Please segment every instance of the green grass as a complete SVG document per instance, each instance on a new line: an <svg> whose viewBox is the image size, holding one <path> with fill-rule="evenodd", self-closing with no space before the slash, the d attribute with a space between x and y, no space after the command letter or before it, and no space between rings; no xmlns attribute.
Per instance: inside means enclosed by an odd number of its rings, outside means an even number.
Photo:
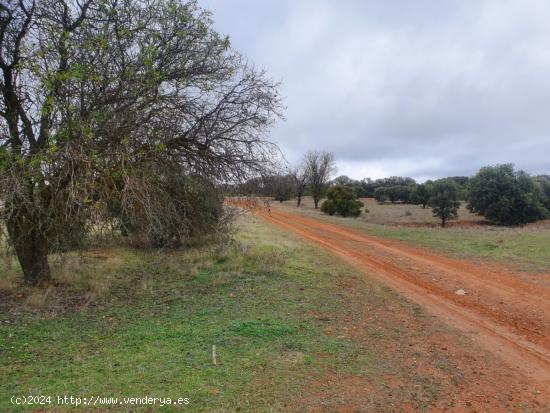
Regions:
<svg viewBox="0 0 550 413"><path fill-rule="evenodd" d="M550 230L531 228L520 229L491 227L484 229L465 229L451 228L447 229L431 228L395 228L371 225L365 230L374 235L398 239L414 245L421 245L459 257L489 259L504 262L511 262L521 265L525 270L544 271L550 271Z"/></svg>
<svg viewBox="0 0 550 413"><path fill-rule="evenodd" d="M160 411L222 412L337 411L343 404L371 411L400 411L405 406L419 411L447 405L463 378L456 374L458 363L441 352L431 352L430 341L437 336L466 348L472 344L378 283L319 248L250 215L239 219L235 241L225 247L199 248L180 252L148 253L122 248L87 251L81 256L69 254L53 264L54 272L61 285L46 292L17 285L17 266L9 264L0 279L0 361L0 412L31 410L9 404L11 395L77 396L190 398L190 404L184 407L164 406ZM120 406L117 411L158 411L160 406ZM212 363L212 345L217 348L217 366ZM56 406L56 398L51 407L66 411L72 406ZM85 406L71 407L76 411L89 410ZM348 399L341 394L350 391Z"/></svg>
<svg viewBox="0 0 550 413"><path fill-rule="evenodd" d="M78 278L93 274L96 267L104 274L110 264L110 281L95 305L76 311L59 312L59 299L56 305L58 315L51 315L46 302L43 317L35 309L27 314L23 305L21 315L0 314L0 411L19 411L8 402L11 395L74 395L127 396L189 397L192 402L185 411L277 411L300 393L300 385L313 377L321 376L327 369L343 372L365 367L372 361L368 350L349 340L343 340L324 333L311 316L312 312L332 313L343 305L344 297L331 293L341 277L349 277L349 269L339 269L338 262L266 225L257 222L245 224L233 245L224 249L200 250L170 254L140 253L122 249L110 252L117 259L107 264L91 259L78 267ZM211 354L212 344L217 346L218 366L212 366ZM363 360L355 366L354 360ZM165 407L166 411L179 410Z"/></svg>

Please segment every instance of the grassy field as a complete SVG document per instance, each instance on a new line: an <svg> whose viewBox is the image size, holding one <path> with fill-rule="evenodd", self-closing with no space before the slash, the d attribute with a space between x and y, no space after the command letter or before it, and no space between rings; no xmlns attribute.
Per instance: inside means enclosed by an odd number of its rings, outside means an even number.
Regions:
<svg viewBox="0 0 550 413"><path fill-rule="evenodd" d="M431 226L436 226L440 224L440 220L433 215L430 207L423 208L419 205L402 204L398 203L394 204L389 203L379 204L374 198L362 198L361 200L370 212L361 216L360 219L365 222L373 224L406 225L414 226L418 225ZM483 222L484 218L472 213L466 208L464 203L462 203L458 212L460 225L475 225ZM451 226L456 222L452 221ZM307 207L310 202L306 202Z"/></svg>
<svg viewBox="0 0 550 413"><path fill-rule="evenodd" d="M338 382L351 378L372 391L361 393L361 405L379 411L395 411L400 405L422 410L436 403L456 403L447 397L461 380L462 374L444 352L422 351L418 344L443 334L460 344L462 339L421 312L418 307L398 298L395 294L323 252L248 215L240 219L236 241L225 247L169 253L140 253L124 248L85 252L82 256L68 256L54 267L60 285L45 292L22 287L16 283L17 270L14 265L2 267L0 322L0 412L24 411L9 404L11 395L55 395L133 397L149 396L191 399L184 411L246 411L250 412L295 411L336 407L345 401ZM217 345L217 366L212 365L211 346ZM131 411L150 411L150 407L132 407ZM165 407L164 411L180 411L174 407ZM336 383L326 388L327 380ZM418 371L416 360L424 367Z"/></svg>
<svg viewBox="0 0 550 413"><path fill-rule="evenodd" d="M481 221L482 217L471 214L462 205L459 214L459 225L442 228L432 224L437 222L431 215L431 209L413 205L395 205L387 204L379 205L372 199L365 199L369 212L356 219L331 217L313 209L313 202L307 197L301 209L295 208L295 201L285 202L282 206L290 211L297 212L338 223L367 232L373 235L397 239L412 245L427 247L459 258L486 259L515 264L524 270L536 272L550 272L550 223L546 221L521 227L510 228L485 225L475 225L471 223Z"/></svg>

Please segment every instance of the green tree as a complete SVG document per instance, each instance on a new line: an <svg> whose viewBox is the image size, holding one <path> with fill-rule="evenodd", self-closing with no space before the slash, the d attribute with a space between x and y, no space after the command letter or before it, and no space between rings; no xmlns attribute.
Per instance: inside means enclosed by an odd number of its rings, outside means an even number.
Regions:
<svg viewBox="0 0 550 413"><path fill-rule="evenodd" d="M283 174L277 174L264 177L263 181L264 195L270 196L274 199L280 202L286 201L292 198L296 191L296 183L293 175L289 174L281 175Z"/></svg>
<svg viewBox="0 0 550 413"><path fill-rule="evenodd" d="M409 203L410 201L411 194L413 190L413 185L393 185L395 186L383 187L379 187L375 189L374 194L374 198L380 203L386 202L388 200L392 203L402 202L403 203Z"/></svg>
<svg viewBox="0 0 550 413"><path fill-rule="evenodd" d="M539 185L542 192L543 200L543 204L545 208L549 211L550 211L550 175L539 175L535 177L535 179Z"/></svg>
<svg viewBox="0 0 550 413"><path fill-rule="evenodd" d="M430 197L431 191L431 181L421 184L417 185L412 189L410 199L413 204L420 205L424 208L428 205Z"/></svg>
<svg viewBox="0 0 550 413"><path fill-rule="evenodd" d="M357 200L357 195L354 189L350 187L342 185L337 185L330 188L327 193L327 200L324 201L321 206L321 211L330 215L340 215L344 217L358 217L361 213L361 209L364 205L362 202Z"/></svg>
<svg viewBox="0 0 550 413"><path fill-rule="evenodd" d="M171 236L176 228L179 237L188 233L186 222L193 219L192 210L182 211L168 175L172 170L187 176L199 176L211 183L229 183L260 175L278 149L263 138L279 114L278 85L248 64L241 55L232 49L228 38L214 31L211 16L192 0L110 1L84 0L9 0L0 2L0 196L4 206L0 215L23 272L25 281L30 284L46 283L50 278L48 255L70 239L83 239L86 229L127 218L133 212L140 216L132 222L143 223L156 234L165 232ZM195 185L188 185L187 196L202 202L195 192Z"/></svg>
<svg viewBox="0 0 550 413"><path fill-rule="evenodd" d="M479 172L469 180L467 197L469 211L485 216L492 223L500 225L517 225L543 219L548 215L548 210L543 206L544 196L538 183L529 175L522 170L515 171L512 164L504 164L481 168Z"/></svg>
<svg viewBox="0 0 550 413"><path fill-rule="evenodd" d="M388 188L384 187L378 187L374 190L373 194L375 199L378 203L383 203L387 201L389 199Z"/></svg>
<svg viewBox="0 0 550 413"><path fill-rule="evenodd" d="M429 204L432 208L433 216L441 219L441 226L444 227L449 220L458 218L458 210L460 203L458 199L459 193L459 189L455 182L445 179L434 181L431 186Z"/></svg>
<svg viewBox="0 0 550 413"><path fill-rule="evenodd" d="M332 180L331 185L343 185L354 189L357 194L358 198L362 198L368 196L369 194L364 187L364 181L360 181L352 179L345 175L342 175Z"/></svg>

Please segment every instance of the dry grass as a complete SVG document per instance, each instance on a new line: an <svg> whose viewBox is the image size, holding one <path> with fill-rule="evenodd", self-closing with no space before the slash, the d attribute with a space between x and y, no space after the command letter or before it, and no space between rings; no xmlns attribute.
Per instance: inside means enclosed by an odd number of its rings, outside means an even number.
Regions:
<svg viewBox="0 0 550 413"><path fill-rule="evenodd" d="M7 292L12 290L16 287L17 278L12 276L2 276L4 277L0 277L0 292Z"/></svg>
<svg viewBox="0 0 550 413"><path fill-rule="evenodd" d="M47 317L54 317L59 314L91 306L96 306L108 301L113 290L122 285L132 285L132 288L147 288L143 283L146 277L138 277L136 260L133 253L127 250L106 249L104 250L91 250L80 253L72 252L50 256L50 264L54 279L54 283L48 288L31 287L22 283L21 271L15 260L3 260L0 266L0 312L10 313L15 316L25 314L33 316L37 314L41 314Z"/></svg>
<svg viewBox="0 0 550 413"><path fill-rule="evenodd" d="M373 198L361 198L369 212L361 215L359 220L367 223L385 225L413 226L437 226L440 222L438 218L433 217L430 207L423 208L419 205L401 204L392 204L388 203L380 204ZM476 226L485 223L484 218L470 212L466 208L464 201L459 208L459 219L455 222L451 222L451 225L468 226ZM314 210L314 205L311 197L305 197L303 200L302 211ZM283 203L285 207L290 206L295 207L296 202L294 199Z"/></svg>

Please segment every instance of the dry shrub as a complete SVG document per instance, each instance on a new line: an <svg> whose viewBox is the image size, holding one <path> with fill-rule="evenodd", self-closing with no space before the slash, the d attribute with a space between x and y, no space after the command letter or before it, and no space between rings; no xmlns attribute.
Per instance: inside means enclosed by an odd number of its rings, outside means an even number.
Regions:
<svg viewBox="0 0 550 413"><path fill-rule="evenodd" d="M177 247L199 242L204 239L218 238L227 234L229 219L223 208L223 193L214 183L204 177L187 175L181 168L170 168L150 174L152 167L148 165L147 169L134 171L125 177L121 190L120 203L111 207L112 217L118 220L122 234L127 235L134 246L156 248Z"/></svg>

